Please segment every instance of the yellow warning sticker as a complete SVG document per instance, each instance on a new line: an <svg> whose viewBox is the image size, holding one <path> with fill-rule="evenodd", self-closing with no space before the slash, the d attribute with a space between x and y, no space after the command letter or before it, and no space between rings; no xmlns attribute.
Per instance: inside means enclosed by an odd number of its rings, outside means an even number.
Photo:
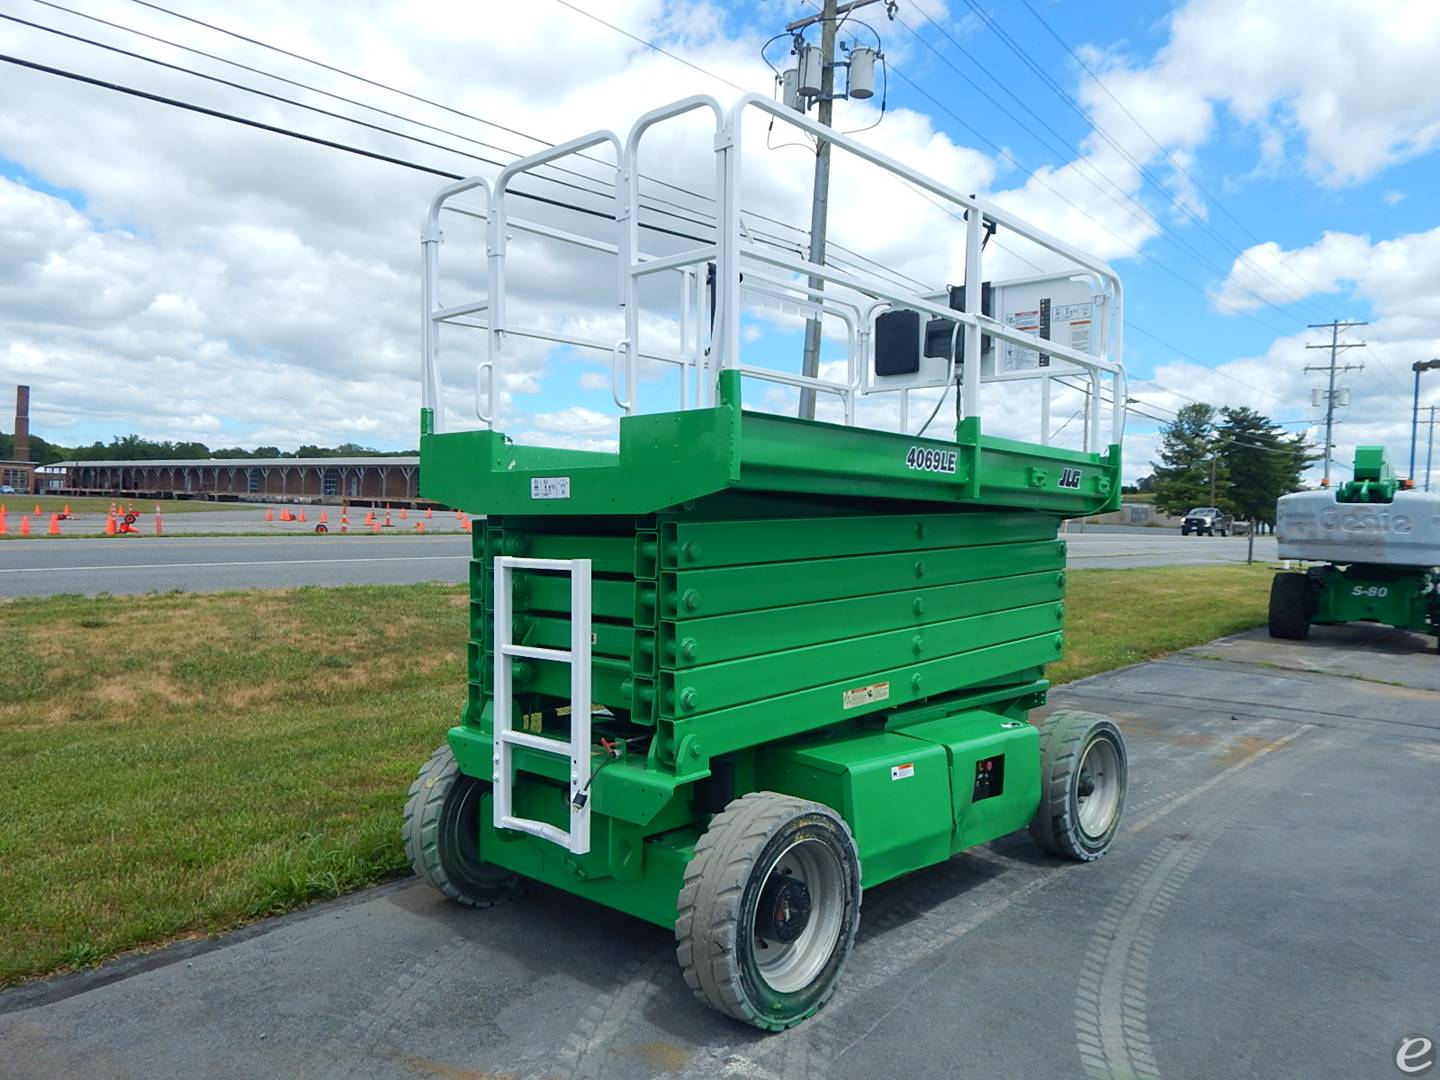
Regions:
<svg viewBox="0 0 1440 1080"><path fill-rule="evenodd" d="M913 777L915 771L915 767L913 763L906 763L896 766L892 766L890 770L892 781Z"/></svg>
<svg viewBox="0 0 1440 1080"><path fill-rule="evenodd" d="M842 696L843 708L847 710L887 700L890 695L890 685L888 681L872 684L844 691Z"/></svg>

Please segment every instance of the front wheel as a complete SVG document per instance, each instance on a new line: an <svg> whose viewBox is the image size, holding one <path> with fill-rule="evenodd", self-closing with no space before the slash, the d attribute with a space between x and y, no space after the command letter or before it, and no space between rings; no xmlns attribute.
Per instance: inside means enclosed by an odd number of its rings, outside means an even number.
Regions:
<svg viewBox="0 0 1440 1080"><path fill-rule="evenodd" d="M480 803L490 784L461 773L449 745L440 746L422 768L409 790L403 817L402 841L415 873L453 901L482 909L518 896L523 885L519 876L481 860L479 849Z"/></svg>
<svg viewBox="0 0 1440 1080"><path fill-rule="evenodd" d="M1268 613L1268 630L1271 637L1292 640L1306 640L1310 631L1311 587L1308 575L1290 572L1280 572L1272 580Z"/></svg>
<svg viewBox="0 0 1440 1080"><path fill-rule="evenodd" d="M1105 717L1083 712L1059 711L1051 714L1040 726L1041 801L1029 830L1033 839L1045 850L1080 862L1094 861L1105 854L1119 829L1128 787L1128 757L1123 737L1115 724Z"/></svg>
<svg viewBox="0 0 1440 1080"><path fill-rule="evenodd" d="M756 792L733 801L712 819L685 871L676 921L677 957L687 984L703 1003L767 1032L785 1030L812 1015L832 996L858 927L861 894L859 861L851 831L836 812L822 804L770 792Z"/></svg>

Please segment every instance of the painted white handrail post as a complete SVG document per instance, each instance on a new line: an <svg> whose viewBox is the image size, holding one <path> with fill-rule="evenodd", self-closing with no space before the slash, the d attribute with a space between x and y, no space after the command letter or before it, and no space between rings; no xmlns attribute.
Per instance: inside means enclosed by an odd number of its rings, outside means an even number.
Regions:
<svg viewBox="0 0 1440 1080"><path fill-rule="evenodd" d="M969 206L966 223L965 281L965 299L963 311L974 320L981 314L983 297L982 270L983 214L977 205L973 203ZM982 360L982 335L977 321L967 321L963 328L965 343L965 363L962 375L962 419L979 416L979 400Z"/></svg>
<svg viewBox="0 0 1440 1080"><path fill-rule="evenodd" d="M487 223L487 263L492 301L488 314L487 353L488 370L486 379L488 426L493 428L498 424L499 403L496 391L496 369L503 359L504 337L506 317L506 283L505 279L507 232L503 207L505 190L498 182L492 196Z"/></svg>
<svg viewBox="0 0 1440 1080"><path fill-rule="evenodd" d="M743 114L746 99L742 99L726 116L715 138L718 204L717 215L716 333L712 336L712 362L718 356L713 375L717 381L721 370L739 365L740 287L739 246L740 234L739 187L740 165L740 138Z"/></svg>
<svg viewBox="0 0 1440 1080"><path fill-rule="evenodd" d="M470 177L442 187L431 199L422 228L421 240L422 252L422 407L430 410L432 418L432 432L439 433L444 431L443 384L439 374L439 344L440 320L439 283L439 248L444 238L438 222L440 213L451 197L480 187L489 203L491 188L483 177ZM493 280L487 283L487 301L496 294Z"/></svg>

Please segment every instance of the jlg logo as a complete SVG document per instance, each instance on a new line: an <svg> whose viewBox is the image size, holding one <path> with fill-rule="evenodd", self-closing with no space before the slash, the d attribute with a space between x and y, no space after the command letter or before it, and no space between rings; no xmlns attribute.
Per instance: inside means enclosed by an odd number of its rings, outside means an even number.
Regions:
<svg viewBox="0 0 1440 1080"><path fill-rule="evenodd" d="M1062 471L1058 481L1058 487L1068 489L1077 489L1081 486L1082 470L1075 468L1067 468Z"/></svg>

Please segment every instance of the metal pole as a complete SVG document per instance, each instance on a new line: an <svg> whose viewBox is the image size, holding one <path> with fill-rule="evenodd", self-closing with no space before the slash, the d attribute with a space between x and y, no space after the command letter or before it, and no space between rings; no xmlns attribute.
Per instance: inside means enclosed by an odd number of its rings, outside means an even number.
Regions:
<svg viewBox="0 0 1440 1080"><path fill-rule="evenodd" d="M1307 345L1306 348L1330 348L1330 358L1328 369L1307 366L1305 370L1328 370L1328 388L1326 392L1326 407L1323 487L1329 488L1331 480L1331 471L1333 452L1333 417L1335 402L1335 381L1337 373L1363 369L1363 365L1346 365L1337 369L1337 356L1340 350L1356 347L1364 347L1364 343L1348 343L1342 346L1338 341L1339 329L1369 325L1365 322L1342 322L1337 319L1328 324L1309 324L1309 328L1329 327L1332 331L1332 342L1328 345Z"/></svg>
<svg viewBox="0 0 1440 1080"><path fill-rule="evenodd" d="M825 260L831 145L828 140L818 139L814 174L809 261L822 266ZM830 127L833 116L835 38L837 23L836 0L824 0L821 21L822 79L817 118L822 125ZM818 378L822 320L818 315L807 321L803 356L802 373L809 378ZM799 417L813 420L815 413L815 391L811 388L801 388ZM817 291L824 288L824 280L811 274L808 287Z"/></svg>
<svg viewBox="0 0 1440 1080"><path fill-rule="evenodd" d="M1212 448L1212 452L1210 476L1210 506L1214 508L1216 497L1216 472L1218 457L1218 447Z"/></svg>
<svg viewBox="0 0 1440 1080"><path fill-rule="evenodd" d="M1412 405L1412 432L1409 469L1407 476L1413 483L1415 467L1418 426L1420 379L1422 364L1417 361L1411 365L1414 372L1414 385Z"/></svg>
<svg viewBox="0 0 1440 1080"><path fill-rule="evenodd" d="M1429 414L1427 444L1426 472L1424 488L1426 492L1430 491L1430 482L1434 436L1436 406L1429 406Z"/></svg>
<svg viewBox="0 0 1440 1080"><path fill-rule="evenodd" d="M1330 488L1333 447L1333 420L1335 389L1335 377L1338 340L1338 321L1331 323L1332 337L1328 381L1328 389L1326 405L1324 474L1323 487Z"/></svg>
<svg viewBox="0 0 1440 1080"><path fill-rule="evenodd" d="M1247 556L1247 564L1254 563L1254 545L1255 533L1258 526L1258 522L1252 519L1248 533Z"/></svg>

